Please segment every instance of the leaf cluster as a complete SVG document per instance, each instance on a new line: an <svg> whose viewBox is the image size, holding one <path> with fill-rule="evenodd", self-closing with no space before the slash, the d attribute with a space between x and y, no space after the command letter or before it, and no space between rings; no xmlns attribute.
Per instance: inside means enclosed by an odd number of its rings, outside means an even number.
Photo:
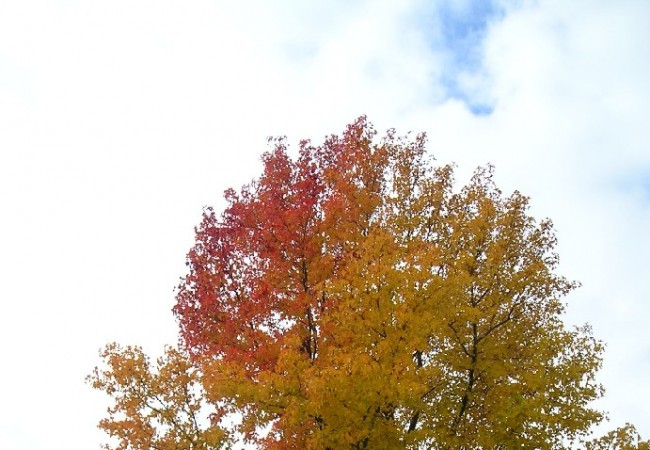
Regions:
<svg viewBox="0 0 650 450"><path fill-rule="evenodd" d="M505 197L493 181L493 167L479 168L466 186L456 190L453 166L436 166L426 153L426 136L400 137L391 129L381 140L363 116L340 136L332 135L319 147L302 140L296 158L291 157L284 139L271 140L272 149L263 155L263 175L238 191L226 191L227 208L220 214L207 207L196 231L196 242L187 256L188 273L179 286L174 313L179 321L182 352L169 350L154 376L145 357L138 348L108 347L104 355L110 370L94 372L92 384L112 396L117 404L100 426L124 443L117 450L148 448L217 448L239 438L264 449L373 449L377 448L446 449L563 449L585 440L590 428L604 417L589 404L602 395L602 387L593 379L601 363L602 345L587 326L570 329L562 322L563 297L578 285L556 274L556 241L551 221L539 221L528 214L529 199L518 192ZM627 429L589 444L591 450L630 441ZM205 428L195 417L204 401L214 408L211 423Z"/></svg>
<svg viewBox="0 0 650 450"><path fill-rule="evenodd" d="M114 403L108 410L108 416L100 421L99 427L112 437L114 445L105 444L104 449L127 450L211 450L223 448L227 433L208 415L213 408L206 403L199 372L184 353L169 347L153 366L140 347L131 346L123 347L113 343L106 346L100 355L104 363L103 369L98 367L86 378L93 388L104 392L112 398Z"/></svg>

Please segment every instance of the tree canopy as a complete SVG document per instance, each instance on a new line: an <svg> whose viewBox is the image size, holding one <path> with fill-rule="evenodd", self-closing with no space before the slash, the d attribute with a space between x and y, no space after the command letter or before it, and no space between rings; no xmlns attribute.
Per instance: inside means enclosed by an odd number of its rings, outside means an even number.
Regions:
<svg viewBox="0 0 650 450"><path fill-rule="evenodd" d="M556 238L550 220L537 220L528 214L528 198L518 192L505 196L494 184L491 166L478 169L467 185L456 190L452 165L436 166L425 150L425 136L401 137L392 129L381 139L363 116L338 135L329 136L321 146L303 140L294 159L284 139L271 140L272 149L263 155L264 173L239 191L226 190L227 208L220 214L207 207L196 231L196 242L187 256L188 272L178 288L174 313L179 321L181 349L159 362L159 373L151 370L139 349L110 347L104 355L110 366L89 376L94 386L113 396L117 405L100 425L118 440L117 449L225 448L241 439L263 449L509 449L518 448L555 449L574 448L604 416L590 405L603 391L594 378L601 362L602 344L593 337L588 326L569 328L562 322L563 297L577 285L557 274ZM593 448L646 448L632 429L626 428L589 444ZM154 407L142 401L169 393L168 408ZM196 420L199 402L209 406L209 419Z"/></svg>

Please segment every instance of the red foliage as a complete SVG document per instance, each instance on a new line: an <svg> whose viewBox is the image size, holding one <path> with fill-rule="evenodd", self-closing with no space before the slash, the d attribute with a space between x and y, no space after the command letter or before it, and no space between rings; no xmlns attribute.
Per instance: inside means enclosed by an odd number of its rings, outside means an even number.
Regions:
<svg viewBox="0 0 650 450"><path fill-rule="evenodd" d="M366 227L380 202L383 176L384 147L372 145L373 131L364 116L349 126L342 137L332 136L319 148L311 146L309 141L302 141L296 162L289 158L283 139L276 140L274 149L263 156L264 172L259 179L244 187L240 193L230 190L225 193L228 206L219 218L211 208L206 209L201 224L196 230L196 243L188 255L189 274L180 286L174 311L180 322L182 341L193 354L212 355L244 363L250 376L274 366L282 343L282 337L292 333L299 334L305 353L314 358L317 351L315 317L328 306L323 300L323 283L338 271L360 236L359 230Z"/></svg>

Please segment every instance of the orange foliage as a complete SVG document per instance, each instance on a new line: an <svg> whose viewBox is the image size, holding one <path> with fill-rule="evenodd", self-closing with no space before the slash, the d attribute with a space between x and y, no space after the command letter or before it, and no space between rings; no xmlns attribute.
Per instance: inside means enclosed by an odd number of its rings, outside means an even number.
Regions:
<svg viewBox="0 0 650 450"><path fill-rule="evenodd" d="M603 392L593 377L600 365L601 344L592 337L588 327L568 330L561 320L562 298L576 285L556 274L555 238L550 220L537 221L528 214L528 199L517 192L505 197L493 183L491 167L478 169L468 185L455 192L452 166L435 167L426 156L424 135L402 139L391 130L378 143L373 128L362 116L340 136L330 136L320 147L303 140L295 160L290 157L284 139L272 140L273 149L263 156L264 173L240 191L226 191L227 207L221 215L207 208L188 257L189 272L179 288L174 312L180 323L182 345L190 356L182 362L183 372L199 373L205 400L215 408L210 445L226 445L238 437L265 449L391 449L395 448L476 449L519 448L560 449L579 441L602 416L588 404ZM127 430L140 427L147 443L152 441L151 425L141 420L132 426L109 418L101 426L130 444L118 449L139 449ZM94 384L117 399L117 409L135 417L114 390L125 367L119 365L95 374ZM143 356L128 349L121 364ZM206 431L195 427L187 435L199 436Z"/></svg>

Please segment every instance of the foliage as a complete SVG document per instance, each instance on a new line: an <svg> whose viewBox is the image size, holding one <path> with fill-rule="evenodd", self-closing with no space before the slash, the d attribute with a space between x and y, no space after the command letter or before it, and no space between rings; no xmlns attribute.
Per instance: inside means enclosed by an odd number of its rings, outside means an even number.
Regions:
<svg viewBox="0 0 650 450"><path fill-rule="evenodd" d="M155 370L140 347L121 347L116 344L108 344L101 353L106 367L103 371L97 368L87 377L93 388L103 391L114 399L114 404L108 411L109 415L99 423L99 427L115 439L116 446L104 445L105 449L128 450L209 450L221 448L227 434L215 423L211 424L206 420L208 407L205 402L198 371L184 354L172 348L167 348L164 356L158 359Z"/></svg>
<svg viewBox="0 0 650 450"><path fill-rule="evenodd" d="M610 432L598 439L586 443L586 450L650 450L650 441L643 441L632 424L626 424L626 425Z"/></svg>
<svg viewBox="0 0 650 450"><path fill-rule="evenodd" d="M264 449L421 448L444 449L568 448L585 437L590 427L603 417L588 404L603 393L593 376L600 366L601 344L592 337L588 326L568 330L560 319L564 308L561 298L577 285L556 274L555 238L550 220L537 221L528 214L528 198L517 192L505 197L493 183L491 167L479 168L466 186L455 192L452 166L435 167L425 153L425 137L401 138L391 129L381 141L362 116L340 136L330 136L320 147L303 140L295 160L290 157L284 139L272 140L273 150L263 155L264 173L240 191L226 191L227 207L220 216L207 207L188 256L189 272L179 287L174 311L180 323L181 341L191 360L184 360L183 373L199 373L206 400L215 407L215 442L238 435ZM113 386L125 389L123 382L99 383L123 372L119 362L94 380L95 384L122 403ZM151 426L141 421L130 428L110 418L100 425L130 444L134 450L131 428ZM239 416L242 421L229 423L229 435L223 434L221 418ZM125 361L142 361L141 353L124 353Z"/></svg>

